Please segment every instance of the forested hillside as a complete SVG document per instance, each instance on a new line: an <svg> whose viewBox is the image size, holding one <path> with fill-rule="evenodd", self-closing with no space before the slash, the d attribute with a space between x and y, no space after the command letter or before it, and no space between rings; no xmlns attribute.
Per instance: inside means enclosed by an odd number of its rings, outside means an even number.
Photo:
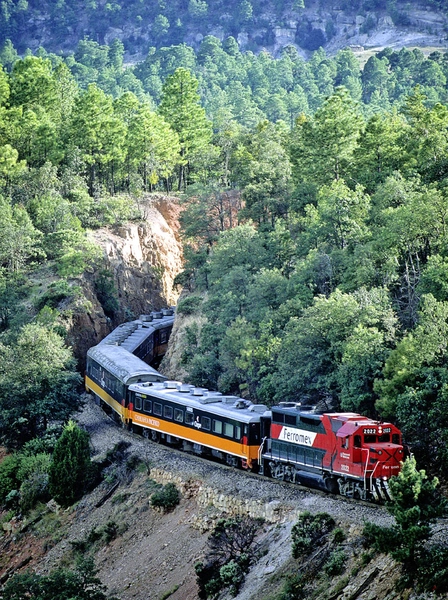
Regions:
<svg viewBox="0 0 448 600"><path fill-rule="evenodd" d="M247 395L267 404L290 398L397 420L422 461L438 471L446 467L446 365L447 289L446 198L447 58L438 51L426 58L419 50L385 50L369 59L361 71L351 50L341 50L332 59L319 49L307 63L291 47L278 61L265 54L241 53L233 37L222 43L209 36L197 54L187 45L156 50L135 68L123 69L123 48L116 42L110 48L84 40L71 60L41 53L20 60L9 42L0 51L6 70L1 71L1 260L2 374L4 408L10 387L18 385L17 399L30 392L17 381L19 349L37 327L43 343L56 344L52 337L62 333L56 303L74 292L68 281L98 260L98 250L86 237L86 230L138 217L138 198L143 190L181 190L187 268L178 281L195 292L181 304L178 311L204 314L208 323L200 330L190 326L183 362L192 383ZM49 260L61 279L31 312L24 313L18 301L25 296L30 269ZM26 401L19 402L27 425L10 430L18 414L1 418L4 438L20 445L46 428L39 402L30 418ZM35 397L47 398L46 381L38 381ZM60 368L70 364L61 356L51 389L59 384ZM98 285L111 287L106 274ZM71 390L67 387L67 408L71 407ZM26 324L39 312L38 323Z"/></svg>
<svg viewBox="0 0 448 600"><path fill-rule="evenodd" d="M110 46L85 39L66 57L42 49L21 57L11 40L0 47L0 276L0 436L11 453L0 465L0 500L9 510L9 518L57 495L60 505L69 505L98 481L98 468L88 462L88 442L73 424L61 428L77 405L81 379L67 341L67 318L75 303L90 310L76 278L90 272L107 317L114 319L117 291L89 231L142 219L142 194L175 192L181 205L185 268L176 283L185 290L177 309L179 317L187 317L180 364L189 382L268 404L292 400L331 410L358 411L376 418L393 420L400 426L420 465L444 479L448 462L448 196L448 56L443 52L385 48L361 65L349 48L329 56L320 48L306 62L291 45L276 60L267 52L242 51L235 38L205 37L198 50L185 44L151 49L144 60L132 66L124 65L124 45L116 39ZM65 487L54 474L74 470L63 457L75 464L79 455L86 467L73 488Z"/></svg>

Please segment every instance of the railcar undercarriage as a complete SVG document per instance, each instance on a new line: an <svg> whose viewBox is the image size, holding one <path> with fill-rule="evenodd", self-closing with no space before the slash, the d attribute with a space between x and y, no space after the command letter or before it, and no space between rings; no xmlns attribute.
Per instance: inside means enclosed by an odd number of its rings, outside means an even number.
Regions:
<svg viewBox="0 0 448 600"><path fill-rule="evenodd" d="M273 479L306 485L319 488L329 492L350 498L365 500L375 500L379 502L389 501L391 499L387 482L379 479L372 479L360 480L344 477L329 473L318 473L304 470L303 465L287 463L277 460L268 460L268 472Z"/></svg>

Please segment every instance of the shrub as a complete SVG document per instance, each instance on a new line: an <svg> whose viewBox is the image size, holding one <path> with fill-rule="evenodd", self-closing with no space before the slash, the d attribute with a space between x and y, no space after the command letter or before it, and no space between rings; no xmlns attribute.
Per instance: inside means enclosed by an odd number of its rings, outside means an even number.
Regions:
<svg viewBox="0 0 448 600"><path fill-rule="evenodd" d="M231 593L237 595L245 576L258 551L258 546L255 542L256 536L262 522L263 521L247 518L240 518L220 519L217 523L208 540L209 552L206 563L198 563L195 568L199 590L199 598L214 598L225 588L230 588Z"/></svg>
<svg viewBox="0 0 448 600"><path fill-rule="evenodd" d="M11 491L19 489L20 483L17 476L18 469L20 466L21 458L19 454L10 454L4 458L0 465L0 501L3 502Z"/></svg>
<svg viewBox="0 0 448 600"><path fill-rule="evenodd" d="M77 289L72 288L64 278L49 285L46 291L35 303L36 308L40 311L46 306L52 308L56 308L61 301L67 298L72 298L77 291Z"/></svg>
<svg viewBox="0 0 448 600"><path fill-rule="evenodd" d="M303 576L300 574L289 574L287 580L277 600L301 600L305 597L304 584Z"/></svg>
<svg viewBox="0 0 448 600"><path fill-rule="evenodd" d="M300 516L298 521L293 527L291 532L292 540L292 549L293 557L297 558L309 552L313 548L334 528L335 522L333 518L326 513L319 513L313 515L307 511Z"/></svg>
<svg viewBox="0 0 448 600"><path fill-rule="evenodd" d="M48 501L50 497L48 490L48 483L49 479L48 472L42 472L36 471L29 475L27 479L23 481L20 487L20 507L23 513L26 513L34 507L38 501Z"/></svg>
<svg viewBox="0 0 448 600"><path fill-rule="evenodd" d="M44 501L49 499L48 488L48 476L51 460L50 454L40 453L36 455L22 452L6 456L0 466L0 500L10 505L20 505L21 510L25 512L29 511L39 499Z"/></svg>
<svg viewBox="0 0 448 600"><path fill-rule="evenodd" d="M345 552L338 550L331 554L329 559L324 568L326 574L331 577L339 575L343 572L345 563L347 559Z"/></svg>
<svg viewBox="0 0 448 600"><path fill-rule="evenodd" d="M174 483L169 483L161 488L162 489L153 493L150 499L151 506L158 508L162 508L166 510L170 510L179 504L180 500L180 493Z"/></svg>
<svg viewBox="0 0 448 600"><path fill-rule="evenodd" d="M346 537L344 532L341 528L337 527L339 528L334 529L332 536L333 540L334 543L338 544L342 543L345 539Z"/></svg>
<svg viewBox="0 0 448 600"><path fill-rule="evenodd" d="M220 569L220 577L222 584L226 587L230 588L231 593L235 596L238 592L241 585L244 580L244 574L243 570L239 564L235 560L231 560L231 561L224 565Z"/></svg>
<svg viewBox="0 0 448 600"><path fill-rule="evenodd" d="M179 302L176 309L177 314L191 315L197 313L202 303L201 299L197 296L189 296Z"/></svg>
<svg viewBox="0 0 448 600"><path fill-rule="evenodd" d="M416 578L418 583L418 588L424 591L432 591L438 594L448 594L448 548L439 546L435 546L424 552L418 565Z"/></svg>

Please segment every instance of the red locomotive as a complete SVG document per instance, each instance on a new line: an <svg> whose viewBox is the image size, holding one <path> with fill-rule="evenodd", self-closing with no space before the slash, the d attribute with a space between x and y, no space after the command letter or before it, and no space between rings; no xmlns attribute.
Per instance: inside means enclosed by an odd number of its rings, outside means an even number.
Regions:
<svg viewBox="0 0 448 600"><path fill-rule="evenodd" d="M399 473L405 454L400 431L392 423L381 423L355 413L332 413L316 414L313 410L291 403L284 403L271 409L271 414L262 416L262 427L264 435L264 443L262 454L261 467L265 474L278 479L313 485L344 496L364 499L389 500L388 480Z"/></svg>

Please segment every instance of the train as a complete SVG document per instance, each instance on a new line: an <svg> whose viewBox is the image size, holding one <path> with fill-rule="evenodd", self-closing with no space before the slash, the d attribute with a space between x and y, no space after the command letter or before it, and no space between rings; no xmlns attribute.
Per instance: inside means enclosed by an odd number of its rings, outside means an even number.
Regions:
<svg viewBox="0 0 448 600"><path fill-rule="evenodd" d="M93 394L103 407L110 411L116 420L124 426L128 423L128 411L126 399L128 395L129 386L135 382L148 382L163 381L167 379L152 366L162 358L166 352L168 342L174 323L174 311L171 307L145 315L140 315L139 319L119 325L97 345L89 349L87 353L85 376L84 378L86 391Z"/></svg>
<svg viewBox="0 0 448 600"><path fill-rule="evenodd" d="M306 485L351 498L382 502L390 500L388 480L398 474L406 454L400 430L393 424L374 420L353 412L322 412L313 407L294 402L282 402L270 408L233 395L228 395L168 379L136 355L143 354L142 345L152 358L162 355L173 324L174 314L164 314L147 321L141 318L127 329L154 329L142 343L143 333L133 345L135 354L129 349L132 344L124 335L116 330L96 347L90 349L87 356L86 387L123 426L152 440L272 478Z"/></svg>

